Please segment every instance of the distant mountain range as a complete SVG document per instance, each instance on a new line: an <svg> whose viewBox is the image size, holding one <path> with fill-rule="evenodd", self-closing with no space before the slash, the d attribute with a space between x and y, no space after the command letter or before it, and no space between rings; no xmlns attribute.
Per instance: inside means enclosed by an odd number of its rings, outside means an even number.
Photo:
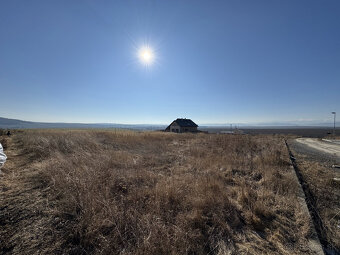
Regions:
<svg viewBox="0 0 340 255"><path fill-rule="evenodd" d="M143 130L162 130L168 126L160 124L158 125L146 124L127 124L105 123L66 123L58 122L54 123L46 122L39 122L25 121L16 119L12 119L0 117L0 128L5 129L19 129L56 128L72 128L76 129L81 128L118 128L122 129ZM233 128L236 126L240 128L289 128L299 128L328 127L332 127L334 123L320 123L298 122L275 122L269 123L257 123L251 124L233 123ZM203 124L198 126L203 130L211 128L228 129L230 128L230 124ZM336 123L337 127L339 127L340 123Z"/></svg>
<svg viewBox="0 0 340 255"><path fill-rule="evenodd" d="M118 128L122 129L143 130L156 130L165 129L167 125L162 125L140 124L132 124L98 123L89 124L83 123L63 123L35 122L12 119L0 117L0 128L5 129L30 129L47 128L45 129L54 128L71 128L76 129L81 128L79 129L86 128Z"/></svg>

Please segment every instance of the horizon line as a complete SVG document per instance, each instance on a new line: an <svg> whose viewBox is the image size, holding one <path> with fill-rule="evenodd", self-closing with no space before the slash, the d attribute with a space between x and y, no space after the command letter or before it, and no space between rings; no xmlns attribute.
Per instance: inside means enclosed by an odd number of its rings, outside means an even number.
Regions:
<svg viewBox="0 0 340 255"><path fill-rule="evenodd" d="M252 122L235 122L213 123L200 123L200 126L226 126L230 127L232 125L233 127L238 126L296 126L323 126L328 125L333 126L333 122L329 121L315 120L286 120L284 121L274 121ZM19 119L4 117L0 116L0 118L11 120L27 122L35 123L54 124L70 124L93 125L147 125L151 126L153 125L158 126L156 125L162 126L169 125L172 121L168 123L139 123L107 122L82 122L48 121L35 121L29 120ZM338 120L335 124L340 124Z"/></svg>

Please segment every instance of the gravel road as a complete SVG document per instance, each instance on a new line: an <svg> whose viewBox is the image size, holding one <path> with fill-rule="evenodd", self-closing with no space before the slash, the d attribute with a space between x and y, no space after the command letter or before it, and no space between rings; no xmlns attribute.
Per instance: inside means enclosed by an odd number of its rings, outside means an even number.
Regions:
<svg viewBox="0 0 340 255"><path fill-rule="evenodd" d="M302 154L311 159L331 165L335 164L338 165L340 164L340 145L324 141L318 139L308 138L297 138L299 139L291 140L288 142L290 146L293 150L293 152L297 152L298 154Z"/></svg>
<svg viewBox="0 0 340 255"><path fill-rule="evenodd" d="M340 145L336 143L330 142L329 142L322 140L310 138L299 138L295 140L298 142L304 144L310 147L323 152L326 153L331 154L337 157L340 157Z"/></svg>

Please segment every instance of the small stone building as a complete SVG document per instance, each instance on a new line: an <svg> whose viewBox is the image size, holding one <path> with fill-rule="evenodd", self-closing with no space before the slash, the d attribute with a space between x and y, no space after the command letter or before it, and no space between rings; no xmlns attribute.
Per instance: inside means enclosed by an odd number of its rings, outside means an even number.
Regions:
<svg viewBox="0 0 340 255"><path fill-rule="evenodd" d="M170 132L180 133L187 132L197 132L197 127L199 126L190 119L181 119L179 118L175 120L165 129L165 131Z"/></svg>

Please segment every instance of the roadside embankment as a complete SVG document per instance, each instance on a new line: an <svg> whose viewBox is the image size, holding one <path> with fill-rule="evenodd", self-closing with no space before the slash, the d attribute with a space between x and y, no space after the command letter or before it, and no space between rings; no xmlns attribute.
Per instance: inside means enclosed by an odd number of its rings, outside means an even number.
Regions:
<svg viewBox="0 0 340 255"><path fill-rule="evenodd" d="M288 144L292 154L291 155L301 184L304 189L308 206L313 218L315 226L326 254L339 254L340 250L340 187L338 179L340 178L340 173L339 169L331 167L338 163L339 163L339 158L322 150L319 150L295 140L289 140ZM318 145L318 142L313 142L311 142Z"/></svg>

